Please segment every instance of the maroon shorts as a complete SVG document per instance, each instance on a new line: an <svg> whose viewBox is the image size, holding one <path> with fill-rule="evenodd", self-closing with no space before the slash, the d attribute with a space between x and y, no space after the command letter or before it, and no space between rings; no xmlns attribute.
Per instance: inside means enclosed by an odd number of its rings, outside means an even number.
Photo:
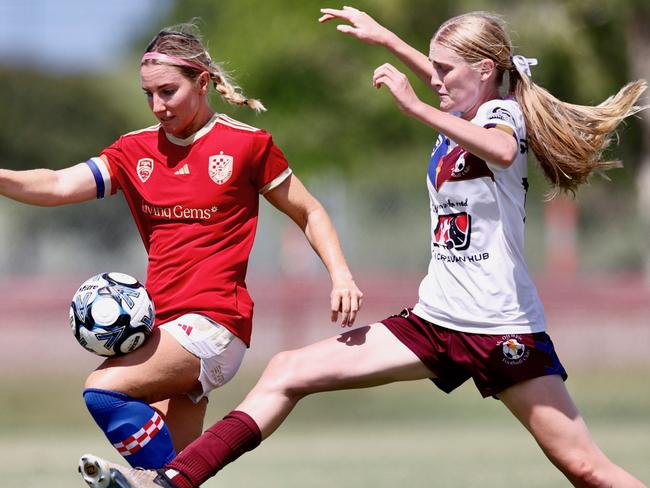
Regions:
<svg viewBox="0 0 650 488"><path fill-rule="evenodd" d="M524 334L503 334L497 335L466 333L438 326L415 315L408 308L399 315L393 316L381 321L395 336L417 355L420 359L434 374L433 382L442 390L449 393L471 377L483 397L494 396L514 384L536 377L548 375L561 375L565 381L568 376L556 353L551 339L545 332Z"/></svg>

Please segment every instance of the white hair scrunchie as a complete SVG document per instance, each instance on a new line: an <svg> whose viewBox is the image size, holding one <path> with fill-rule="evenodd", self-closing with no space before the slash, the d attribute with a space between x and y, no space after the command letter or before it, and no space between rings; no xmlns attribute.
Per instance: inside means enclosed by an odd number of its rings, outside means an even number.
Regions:
<svg viewBox="0 0 650 488"><path fill-rule="evenodd" d="M515 55L510 58L513 64L518 73L522 76L525 74L526 76L531 77L531 71L530 67L538 65L538 60L535 58L527 58L521 55Z"/></svg>

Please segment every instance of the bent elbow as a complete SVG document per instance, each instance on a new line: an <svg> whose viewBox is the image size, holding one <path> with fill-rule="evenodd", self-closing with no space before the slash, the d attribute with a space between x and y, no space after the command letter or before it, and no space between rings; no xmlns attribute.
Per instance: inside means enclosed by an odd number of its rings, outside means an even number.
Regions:
<svg viewBox="0 0 650 488"><path fill-rule="evenodd" d="M511 166L515 160L517 156L518 152L518 147L514 151L510 148L504 148L504 150L498 153L494 154L494 159L491 161L500 168L505 169Z"/></svg>

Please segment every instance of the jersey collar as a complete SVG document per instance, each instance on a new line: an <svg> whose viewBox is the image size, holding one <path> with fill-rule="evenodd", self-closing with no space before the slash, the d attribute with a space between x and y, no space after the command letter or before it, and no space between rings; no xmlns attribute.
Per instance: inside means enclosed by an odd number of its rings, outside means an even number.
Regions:
<svg viewBox="0 0 650 488"><path fill-rule="evenodd" d="M192 144L197 140L207 134L214 126L217 122L218 118L221 114L215 113L213 115L203 127L193 134L187 137L182 139L174 136L165 132L166 138L172 143L181 146L188 146Z"/></svg>

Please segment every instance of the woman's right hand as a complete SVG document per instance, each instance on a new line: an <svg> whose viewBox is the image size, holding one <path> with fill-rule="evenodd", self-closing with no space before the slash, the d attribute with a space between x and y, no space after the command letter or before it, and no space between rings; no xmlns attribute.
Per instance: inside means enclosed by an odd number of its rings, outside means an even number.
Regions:
<svg viewBox="0 0 650 488"><path fill-rule="evenodd" d="M354 323L357 315L363 304L363 294L354 281L349 271L348 271L337 277L332 277L332 290L330 295L331 311L331 322L336 323L340 315L341 318L341 327L351 327Z"/></svg>
<svg viewBox="0 0 650 488"><path fill-rule="evenodd" d="M349 34L358 39L369 44L375 44L386 45L390 36L392 33L364 12L352 7L346 6L340 9L325 8L321 9L322 16L318 20L322 23L334 19L341 19L347 21L350 25L342 24L337 26L337 30L344 33Z"/></svg>

